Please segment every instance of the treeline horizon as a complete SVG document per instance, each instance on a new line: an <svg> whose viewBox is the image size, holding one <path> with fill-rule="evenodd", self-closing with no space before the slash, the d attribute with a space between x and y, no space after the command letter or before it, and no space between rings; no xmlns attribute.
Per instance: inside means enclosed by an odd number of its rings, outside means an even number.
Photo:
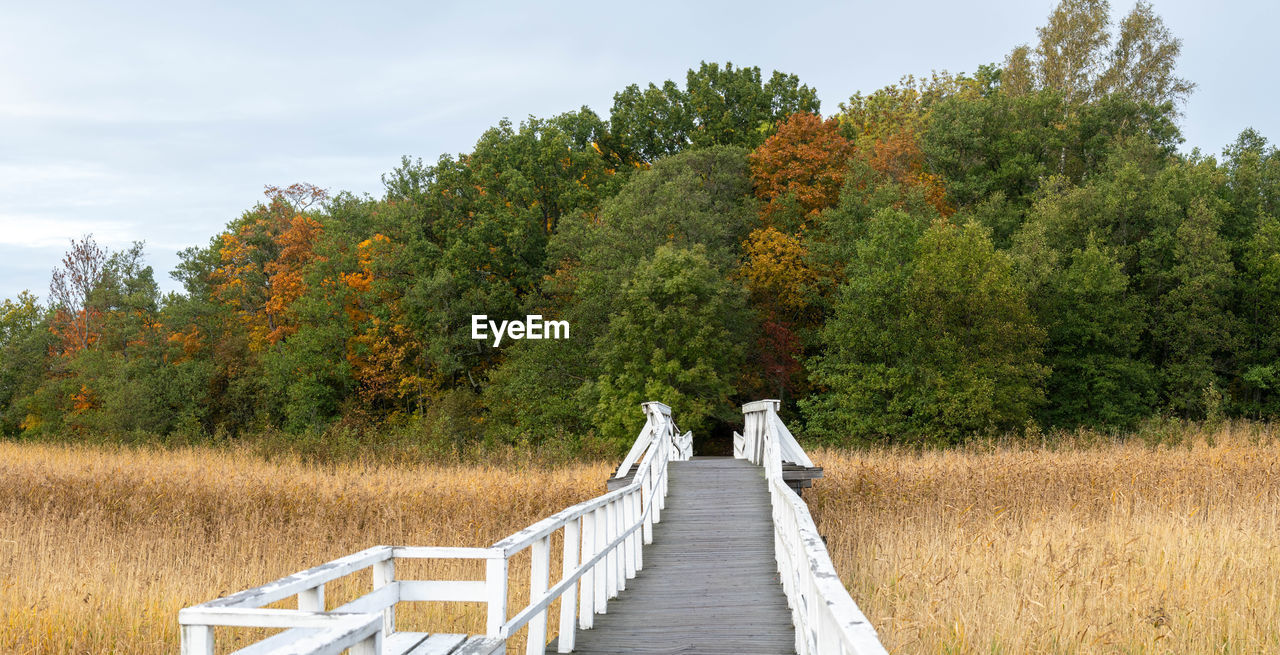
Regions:
<svg viewBox="0 0 1280 655"><path fill-rule="evenodd" d="M684 79L620 90L607 118L587 109L492 127L468 153L427 163L406 157L384 177L382 198L335 193L303 183L274 188L205 245L184 250L174 274L184 291L161 295L140 243L114 253L77 239L53 275L48 305L27 291L0 304L0 434L21 438L233 438L270 430L288 435L397 433L435 445L512 444L597 452L626 447L640 426L639 402L658 399L672 406L681 428L703 431L740 417L740 403L766 397L783 399L798 434L825 443L949 444L977 436L1054 429L1122 432L1151 419L1273 419L1280 414L1280 157L1263 136L1248 128L1218 157L1180 152L1179 112L1195 85L1174 71L1181 44L1142 1L1113 26L1106 1L1063 0L1031 43L970 75L937 73L852 97L824 118L815 91L794 75L704 62ZM498 321L538 314L571 324L571 339L491 343L470 338L473 313Z"/></svg>

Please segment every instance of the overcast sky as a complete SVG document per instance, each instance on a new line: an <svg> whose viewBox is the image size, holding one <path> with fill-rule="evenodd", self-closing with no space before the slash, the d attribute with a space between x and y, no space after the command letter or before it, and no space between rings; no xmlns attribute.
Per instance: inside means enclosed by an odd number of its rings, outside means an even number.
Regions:
<svg viewBox="0 0 1280 655"><path fill-rule="evenodd" d="M982 8L949 0L942 2L759 3L729 2L536 3L534 7L486 3L441 7L428 3L276 3L269 9L254 3L5 3L0 19L0 297L14 297L22 288L47 295L49 275L71 238L93 233L101 244L117 249L141 239L163 289L177 288L169 275L183 247L203 245L227 223L262 198L263 186L305 181L330 189L381 195L380 177L406 155L433 161L441 154L468 151L483 130L504 117L548 116L587 105L606 117L614 93L629 84L677 79L704 60L789 72L817 90L827 115L855 91L871 92L909 73L972 72L981 64L1000 61L1014 45L1032 42L1055 1L991 1ZM1154 1L1155 10L1184 44L1179 73L1200 85L1184 110L1185 147L1218 154L1247 125L1280 140L1274 44L1280 10L1275 2ZM1112 7L1117 16L1133 6L1122 1Z"/></svg>

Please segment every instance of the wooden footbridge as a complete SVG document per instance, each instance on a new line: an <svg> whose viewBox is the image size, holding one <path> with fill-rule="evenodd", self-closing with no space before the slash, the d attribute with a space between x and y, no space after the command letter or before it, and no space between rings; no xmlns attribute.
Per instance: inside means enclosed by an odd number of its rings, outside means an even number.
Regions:
<svg viewBox="0 0 1280 655"><path fill-rule="evenodd" d="M355 655L489 655L506 652L508 639L525 630L526 653L779 655L864 655L885 653L874 630L841 583L805 503L794 488L805 485L812 463L777 415L778 401L768 400L746 404L744 435L735 434L734 457L693 457L691 433L680 434L666 404L645 402L646 424L604 494L559 512L485 548L377 546L255 588L180 610L183 655L213 655L215 626L284 629L235 653L242 655L294 655L351 653ZM485 635L397 631L396 606L404 602L484 602L487 616ZM416 559L468 559L485 561L483 580L412 580L396 576L396 561ZM371 568L372 592L330 610L325 603L325 584ZM508 607L512 557L530 551L528 605ZM555 534L562 551L560 576L551 582L551 548ZM554 603L559 605L557 638L548 644L548 618ZM296 609L265 608L296 596Z"/></svg>

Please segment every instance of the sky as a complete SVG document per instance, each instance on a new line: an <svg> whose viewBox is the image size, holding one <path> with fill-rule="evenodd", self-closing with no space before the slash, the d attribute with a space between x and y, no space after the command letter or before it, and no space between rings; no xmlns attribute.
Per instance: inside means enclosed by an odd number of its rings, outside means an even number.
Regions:
<svg viewBox="0 0 1280 655"><path fill-rule="evenodd" d="M308 182L328 189L381 196L381 177L406 155L426 161L470 150L482 132L503 118L548 117L586 105L607 118L613 94L631 84L678 80L704 60L793 73L818 92L826 115L856 91L871 92L910 74L973 72L981 64L1000 62L1013 46L1032 42L1056 1L945 2L755 3L751 2L537 3L129 3L4 3L0 14L0 298L14 298L23 288L47 296L50 275L71 240L91 233L100 244L115 250L141 240L163 291L179 289L169 275L184 248L206 245L224 226L263 198L263 186ZM1280 2L1154 0L1154 8L1184 45L1178 73L1199 85L1183 110L1184 149L1217 154L1247 126L1280 141L1272 31L1280 21ZM1121 0L1111 7L1117 19L1133 5Z"/></svg>

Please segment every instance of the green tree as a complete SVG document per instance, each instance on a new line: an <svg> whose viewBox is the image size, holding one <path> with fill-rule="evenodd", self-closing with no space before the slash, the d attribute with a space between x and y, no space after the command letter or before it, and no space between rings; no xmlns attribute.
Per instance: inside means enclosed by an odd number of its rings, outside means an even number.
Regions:
<svg viewBox="0 0 1280 655"><path fill-rule="evenodd" d="M499 352L479 344L470 338L470 315L483 312L496 320L515 319L527 299L536 294L548 270L547 245L565 218L597 219L603 199L612 195L626 178L613 167L619 165L616 155L593 140L605 138L605 125L587 109L546 120L531 117L517 127L505 120L482 136L471 153L456 158L445 157L429 168L407 161L385 180L388 202L401 223L393 235L405 244L398 268L414 273L402 295L405 318L444 387L463 386L479 391L485 372L499 362Z"/></svg>
<svg viewBox="0 0 1280 655"><path fill-rule="evenodd" d="M746 315L744 291L727 282L706 255L704 246L687 249L665 244L641 262L619 293L619 311L610 318L605 335L593 347L601 372L587 391L594 399L594 420L602 435L624 445L641 427L635 408L645 400L658 400L670 405L682 428L704 432L713 418L732 418L735 383L743 364Z"/></svg>
<svg viewBox="0 0 1280 655"><path fill-rule="evenodd" d="M973 221L961 227L940 220L925 229L920 220L898 211L882 209L870 223L823 335L829 349L815 361L813 378L825 391L801 403L811 432L837 441L852 437L915 441L930 440L957 441L972 433L1022 427L1043 398L1042 381L1047 371L1040 361L1044 331L1035 324L1024 289L1017 284L1009 257L993 248L986 230Z"/></svg>
<svg viewBox="0 0 1280 655"><path fill-rule="evenodd" d="M30 292L22 291L16 300L5 299L0 305L0 434L12 435L18 432L27 417L19 403L37 389L48 372L48 355L54 344L53 334L49 328L49 313Z"/></svg>
<svg viewBox="0 0 1280 655"><path fill-rule="evenodd" d="M1258 231L1250 241L1244 258L1239 282L1244 336L1240 354L1240 370L1243 389L1242 410L1256 418L1280 416L1280 220L1270 215L1263 215Z"/></svg>
<svg viewBox="0 0 1280 655"><path fill-rule="evenodd" d="M741 244L757 218L745 148L719 146L683 152L656 162L651 169L636 173L616 195L604 203L598 217L582 214L566 218L548 248L556 269L542 284L541 293L525 298L522 311L570 321L572 339L525 342L502 348L510 356L493 371L484 395L496 430L534 440L566 431L586 432L596 402L591 391L577 392L599 375L598 344L608 338L610 318L623 310L621 290L640 264L664 245L687 250L701 247L701 256L725 279L738 261Z"/></svg>
<svg viewBox="0 0 1280 655"><path fill-rule="evenodd" d="M975 97L946 97L933 110L921 144L931 171L945 179L949 200L960 209L985 201L997 191L1019 209L1025 209L1050 175L1059 175L1076 184L1103 172L1112 158L1132 139L1144 141L1166 157L1171 156L1181 138L1167 106L1156 106L1121 96L1107 96L1069 111L1062 94L1052 89L1017 95L1001 93ZM997 239L1006 239L1010 233L997 231Z"/></svg>
<svg viewBox="0 0 1280 655"><path fill-rule="evenodd" d="M1039 323L1047 328L1046 363L1051 371L1046 383L1047 399L1042 416L1047 423L1059 426L1130 427L1149 413L1154 399L1154 370L1141 354L1146 318L1140 299L1130 292L1128 278L1119 262L1092 241L1083 249L1072 252L1063 267L1052 271L1048 280L1038 287L1034 303Z"/></svg>
<svg viewBox="0 0 1280 655"><path fill-rule="evenodd" d="M1219 235L1220 221L1214 208L1203 198L1194 198L1173 235L1173 265L1169 273L1170 289L1159 299L1156 341L1167 404L1176 411L1201 418L1210 408L1206 406L1206 396L1221 392L1224 386L1220 376L1227 371L1226 359L1232 350L1234 318L1227 308L1234 270L1226 244Z"/></svg>
<svg viewBox="0 0 1280 655"><path fill-rule="evenodd" d="M800 83L797 76L774 72L766 82L758 67L735 68L731 62L722 67L718 64L703 62L697 70L689 69L684 90L670 79L659 86L651 84L645 90L634 84L615 94L610 123L614 143L640 161L652 162L690 147L733 145L755 148L761 144L780 120L796 112L818 113L820 106L816 91Z"/></svg>
<svg viewBox="0 0 1280 655"><path fill-rule="evenodd" d="M1118 32L1113 36L1109 2L1105 0L1062 0L1051 13L1045 26L1038 29L1039 41L1033 52L1024 45L1015 49L1006 60L1005 68L1008 72L1005 88L1014 93L1026 93L1035 88L1052 90L1062 94L1069 106L1079 106L1111 94L1122 94L1136 101L1156 106L1166 104L1175 107L1184 102L1196 85L1175 75L1176 61L1181 51L1181 40L1174 37L1148 2L1139 1L1120 23Z"/></svg>

